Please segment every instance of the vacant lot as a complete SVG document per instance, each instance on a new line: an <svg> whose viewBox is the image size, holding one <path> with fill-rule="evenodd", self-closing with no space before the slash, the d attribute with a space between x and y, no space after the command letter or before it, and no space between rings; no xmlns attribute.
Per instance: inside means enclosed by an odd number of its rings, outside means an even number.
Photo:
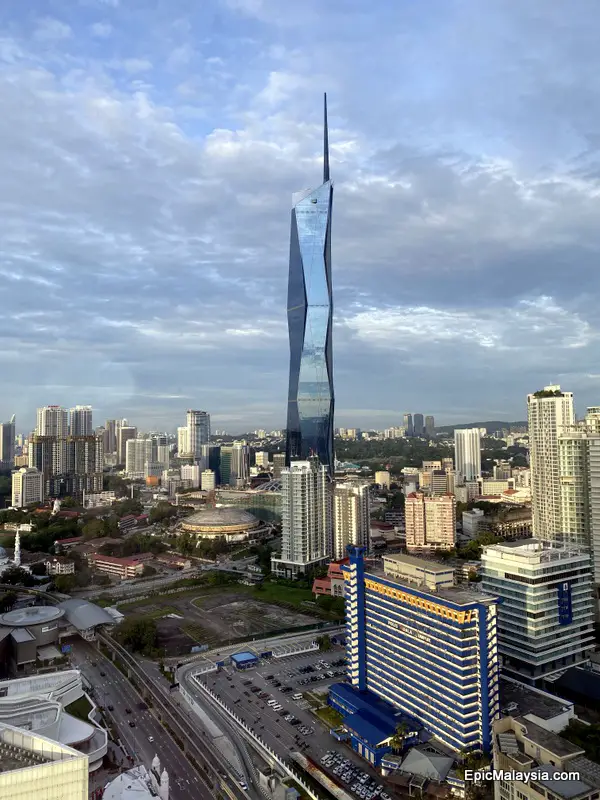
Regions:
<svg viewBox="0 0 600 800"><path fill-rule="evenodd" d="M165 596L164 602L158 597L132 604L121 605L120 610L127 615L136 614L153 618L157 621L160 647L169 656L188 654L192 646L206 644L211 648L223 644L263 637L271 632L305 626L320 621L308 614L285 609L256 598L243 588L235 587L230 589L218 588L187 592L181 596L173 595ZM168 614L180 615L181 619L169 618Z"/></svg>

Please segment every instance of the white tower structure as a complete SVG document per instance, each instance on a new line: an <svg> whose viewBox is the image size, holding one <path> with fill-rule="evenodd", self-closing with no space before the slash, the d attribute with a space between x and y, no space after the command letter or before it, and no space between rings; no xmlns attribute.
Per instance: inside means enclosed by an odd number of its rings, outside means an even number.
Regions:
<svg viewBox="0 0 600 800"><path fill-rule="evenodd" d="M572 392L562 392L560 385L550 385L541 390L527 396L531 475L533 530L534 536L553 541L562 533L559 434L569 430L575 421Z"/></svg>
<svg viewBox="0 0 600 800"><path fill-rule="evenodd" d="M188 453L195 458L201 458L202 454L202 445L209 443L211 434L210 425L210 416L206 411L191 410L187 410L187 441Z"/></svg>
<svg viewBox="0 0 600 800"><path fill-rule="evenodd" d="M342 559L346 557L346 546L353 545L369 549L370 517L370 506L369 483L361 482L348 482L335 485L333 503L334 559Z"/></svg>
<svg viewBox="0 0 600 800"><path fill-rule="evenodd" d="M462 477L463 481L472 481L481 476L481 437L479 428L472 428L470 429L457 429L454 431L455 445L455 460L456 470Z"/></svg>
<svg viewBox="0 0 600 800"><path fill-rule="evenodd" d="M13 562L15 566L21 566L21 553L20 538L20 534L21 533L17 532L15 539L14 555Z"/></svg>

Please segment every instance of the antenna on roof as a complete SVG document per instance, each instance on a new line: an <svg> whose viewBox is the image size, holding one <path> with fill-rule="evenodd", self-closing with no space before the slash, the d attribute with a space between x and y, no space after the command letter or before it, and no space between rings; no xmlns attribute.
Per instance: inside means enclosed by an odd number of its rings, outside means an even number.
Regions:
<svg viewBox="0 0 600 800"><path fill-rule="evenodd" d="M324 163L323 179L324 183L330 181L329 156L328 127L327 102L327 96L324 92Z"/></svg>

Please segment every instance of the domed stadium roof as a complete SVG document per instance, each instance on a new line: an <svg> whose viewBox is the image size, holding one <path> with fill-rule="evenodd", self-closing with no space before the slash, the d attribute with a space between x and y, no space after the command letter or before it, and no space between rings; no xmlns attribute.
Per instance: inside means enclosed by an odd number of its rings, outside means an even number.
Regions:
<svg viewBox="0 0 600 800"><path fill-rule="evenodd" d="M206 535L223 535L251 530L260 526L260 521L249 512L239 508L231 507L220 507L197 512L184 519L181 524L182 530Z"/></svg>

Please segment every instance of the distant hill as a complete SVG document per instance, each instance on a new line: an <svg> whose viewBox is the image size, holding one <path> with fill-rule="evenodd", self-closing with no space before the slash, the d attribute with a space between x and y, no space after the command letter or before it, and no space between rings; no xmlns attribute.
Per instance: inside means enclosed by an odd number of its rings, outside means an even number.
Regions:
<svg viewBox="0 0 600 800"><path fill-rule="evenodd" d="M436 426L436 433L450 433L457 429L472 428L485 428L488 433L504 429L512 430L522 428L527 428L527 421L515 421L511 422L505 421L485 421L443 426Z"/></svg>

